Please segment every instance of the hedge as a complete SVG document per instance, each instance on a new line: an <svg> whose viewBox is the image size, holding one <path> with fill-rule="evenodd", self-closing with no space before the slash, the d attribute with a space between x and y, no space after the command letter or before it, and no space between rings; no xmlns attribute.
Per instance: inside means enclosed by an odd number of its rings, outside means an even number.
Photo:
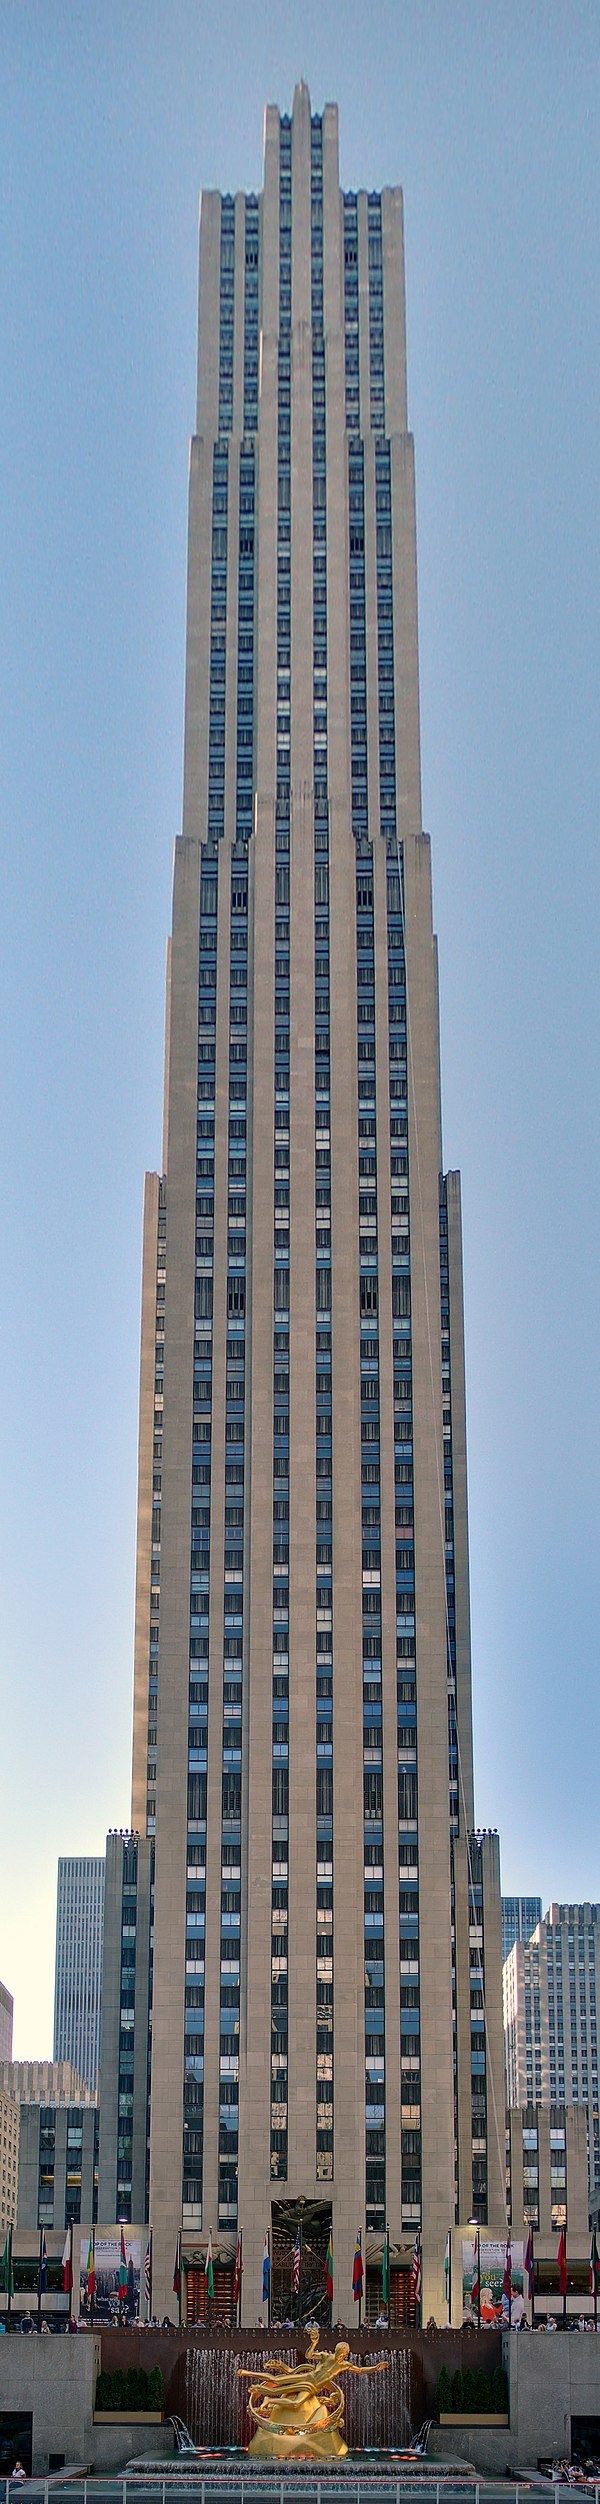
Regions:
<svg viewBox="0 0 600 2504"><path fill-rule="evenodd" d="M126 2373L117 2368L112 2374L102 2370L98 2378L95 2396L95 2409L97 2413L157 2413L162 2410L164 2395L163 2377L159 2367L155 2366L149 2373L143 2368L130 2368Z"/></svg>
<svg viewBox="0 0 600 2504"><path fill-rule="evenodd" d="M458 2367L451 2378L445 2366L440 2372L437 2389L436 2404L438 2417L449 2415L479 2415L506 2414L508 2405L507 2378L503 2368L497 2364L490 2378L482 2367L475 2372L469 2367L462 2371Z"/></svg>

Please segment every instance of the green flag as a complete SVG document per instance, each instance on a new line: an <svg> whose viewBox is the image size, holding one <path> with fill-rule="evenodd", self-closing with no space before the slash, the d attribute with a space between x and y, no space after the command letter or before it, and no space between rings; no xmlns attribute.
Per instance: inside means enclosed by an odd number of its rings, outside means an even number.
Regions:
<svg viewBox="0 0 600 2504"><path fill-rule="evenodd" d="M389 2247L388 2238L386 2234L383 2251L382 2272L382 2297L384 2305L389 2309Z"/></svg>

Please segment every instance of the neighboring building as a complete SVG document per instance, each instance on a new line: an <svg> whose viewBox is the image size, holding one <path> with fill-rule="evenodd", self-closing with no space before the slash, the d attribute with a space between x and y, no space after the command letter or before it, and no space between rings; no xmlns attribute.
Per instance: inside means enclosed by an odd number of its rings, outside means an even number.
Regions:
<svg viewBox="0 0 600 2504"><path fill-rule="evenodd" d="M100 2038L105 1869L104 1856L58 1858L53 2059L71 2061L85 2083L94 2091L97 2085Z"/></svg>
<svg viewBox="0 0 600 2504"><path fill-rule="evenodd" d="M587 1903L579 1905L552 1905L528 1942L516 1942L503 1971L506 2093L511 2106L529 2103L584 2105L588 2120L590 2201L597 2199L600 2186L600 2112L598 2086L598 2004L600 2000L600 1905Z"/></svg>
<svg viewBox="0 0 600 2504"><path fill-rule="evenodd" d="M244 2317L255 2318L266 2227L289 2264L301 2204L310 2202L317 2278L332 2229L338 2307L349 2310L356 2229L373 2266L388 2223L407 2291L416 2227L423 2233L423 2311L443 2314L443 2257L450 2219L473 2212L500 2231L505 2217L498 1838L474 1830L460 1191L458 1174L442 1175L436 943L432 924L430 847L421 816L413 447L407 428L401 192L340 192L336 108L314 116L302 84L289 117L267 108L263 197L202 195L198 415L191 456L184 811L176 854L169 988L163 1175L147 1177L144 1229L132 1830L155 1845L149 2200L157 2309L170 2302L175 2231L195 2245L212 2227L226 2255L244 2227ZM134 2024L133 2109L115 2074L119 1968L104 1964L113 2012L101 2141L125 2198L147 2127L148 2044Z"/></svg>
<svg viewBox="0 0 600 2504"><path fill-rule="evenodd" d="M0 2086L15 2096L20 2104L50 2104L63 2105L73 2103L93 2104L96 2100L93 2091L86 2086L70 2062L30 2061L0 2062Z"/></svg>
<svg viewBox="0 0 600 2504"><path fill-rule="evenodd" d="M64 2228L82 2220L96 2222L98 2215L98 2169L99 2115L95 2103L42 2104L37 2101L21 2105L17 2221L19 2229Z"/></svg>
<svg viewBox="0 0 600 2504"><path fill-rule="evenodd" d="M586 2238L588 2230L588 2167L586 2115L581 2109L563 2106L529 2105L506 2112L507 2215L514 2234L531 2229L543 2238L557 2237L564 2225L572 2238Z"/></svg>
<svg viewBox="0 0 600 2504"><path fill-rule="evenodd" d="M501 1901L502 1923L502 1960L504 1964L516 1940L528 1940L542 1917L542 1902L540 1897L508 1895L503 1894Z"/></svg>
<svg viewBox="0 0 600 2504"><path fill-rule="evenodd" d="M16 2224L19 2157L19 2106L14 2096L0 2085L0 2241L8 2226Z"/></svg>
<svg viewBox="0 0 600 2504"><path fill-rule="evenodd" d="M6 1986L0 1981L0 2062L6 2060L10 2061L12 2057L13 2017L14 2006L13 1999Z"/></svg>
<svg viewBox="0 0 600 2504"><path fill-rule="evenodd" d="M148 2215L148 2111L152 1893L154 1873L154 1842L113 1832L107 1837L102 2042L100 2081L99 2196L101 2216L130 2220Z"/></svg>

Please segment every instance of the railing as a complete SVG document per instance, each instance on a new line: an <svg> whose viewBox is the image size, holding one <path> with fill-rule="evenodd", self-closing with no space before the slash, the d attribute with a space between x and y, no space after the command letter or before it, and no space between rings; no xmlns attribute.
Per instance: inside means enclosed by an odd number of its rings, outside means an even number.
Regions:
<svg viewBox="0 0 600 2504"><path fill-rule="evenodd" d="M532 2477L518 2481L482 2479L455 2474L434 2478L332 2471L324 2476L290 2468L284 2477L262 2468L251 2471L224 2468L218 2476L185 2474L185 2493L197 2504L329 2504L329 2498L345 2504L531 2504L531 2497L551 2493L553 2499L572 2497L574 2489L568 2483ZM141 2470L135 2475L60 2481L60 2476L27 2480L27 2494L46 2504L173 2504L174 2491L184 2483L180 2472L162 2474ZM14 2504L19 2486L8 2479L0 2481L0 2504ZM600 2504L600 2481L581 2488L580 2493Z"/></svg>

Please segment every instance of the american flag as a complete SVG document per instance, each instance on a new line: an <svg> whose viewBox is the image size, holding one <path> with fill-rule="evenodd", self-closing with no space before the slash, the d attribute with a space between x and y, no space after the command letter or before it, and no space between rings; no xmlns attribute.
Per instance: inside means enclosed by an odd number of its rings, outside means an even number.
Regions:
<svg viewBox="0 0 600 2504"><path fill-rule="evenodd" d="M146 2247L144 2270L144 2286L146 2302L149 2311L151 2294L151 2245L149 2240Z"/></svg>
<svg viewBox="0 0 600 2504"><path fill-rule="evenodd" d="M298 2226L294 2248L292 2266L292 2291L297 2294L299 2292L300 2280L301 2248L300 2227Z"/></svg>
<svg viewBox="0 0 600 2504"><path fill-rule="evenodd" d="M415 2303L421 2302L422 2287L421 2241L419 2232L417 2232L413 2249L411 2272L411 2284Z"/></svg>

